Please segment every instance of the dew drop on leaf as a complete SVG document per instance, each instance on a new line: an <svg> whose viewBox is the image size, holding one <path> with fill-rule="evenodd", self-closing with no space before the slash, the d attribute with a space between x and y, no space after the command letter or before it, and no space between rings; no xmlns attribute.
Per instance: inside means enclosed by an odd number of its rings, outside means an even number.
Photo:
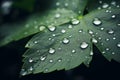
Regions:
<svg viewBox="0 0 120 80"><path fill-rule="evenodd" d="M69 39L65 38L64 37L63 42L65 44L67 44L71 41Z"/></svg>
<svg viewBox="0 0 120 80"><path fill-rule="evenodd" d="M20 75L25 76L27 73L28 72L24 70L26 69L21 69Z"/></svg>
<svg viewBox="0 0 120 80"><path fill-rule="evenodd" d="M94 52L93 54L93 51L90 51L90 56L93 56Z"/></svg>
<svg viewBox="0 0 120 80"><path fill-rule="evenodd" d="M59 6L60 4L60 2L56 2L56 6Z"/></svg>
<svg viewBox="0 0 120 80"><path fill-rule="evenodd" d="M58 59L58 62L61 62L62 60L63 59Z"/></svg>
<svg viewBox="0 0 120 80"><path fill-rule="evenodd" d="M59 18L61 16L58 12L56 15L55 13L55 18Z"/></svg>
<svg viewBox="0 0 120 80"><path fill-rule="evenodd" d="M50 55L51 54L55 53L55 49L51 48L49 50Z"/></svg>
<svg viewBox="0 0 120 80"><path fill-rule="evenodd" d="M62 28L61 32L64 33L67 31L63 29Z"/></svg>
<svg viewBox="0 0 120 80"><path fill-rule="evenodd" d="M92 38L92 42L95 43L99 42L94 38Z"/></svg>
<svg viewBox="0 0 120 80"><path fill-rule="evenodd" d="M55 32L56 27L51 25L47 27L49 28L49 30L53 32L54 30Z"/></svg>
<svg viewBox="0 0 120 80"><path fill-rule="evenodd" d="M52 63L53 61L54 60L50 59L49 62Z"/></svg>
<svg viewBox="0 0 120 80"><path fill-rule="evenodd" d="M120 48L120 43L118 43L117 46L118 47Z"/></svg>
<svg viewBox="0 0 120 80"><path fill-rule="evenodd" d="M109 34L113 34L115 32L113 30L109 30L108 33Z"/></svg>
<svg viewBox="0 0 120 80"><path fill-rule="evenodd" d="M39 29L41 31L42 31L47 27L44 26L40 26Z"/></svg>
<svg viewBox="0 0 120 80"><path fill-rule="evenodd" d="M72 53L75 53L76 51L77 50L72 50Z"/></svg>
<svg viewBox="0 0 120 80"><path fill-rule="evenodd" d="M116 15L112 15L112 18L116 18Z"/></svg>
<svg viewBox="0 0 120 80"><path fill-rule="evenodd" d="M46 56L41 56L40 59L42 61L44 61L46 58Z"/></svg>
<svg viewBox="0 0 120 80"><path fill-rule="evenodd" d="M69 25L68 28L72 28L72 25Z"/></svg>
<svg viewBox="0 0 120 80"><path fill-rule="evenodd" d="M79 24L79 20L75 19L72 19L72 24L75 24L73 25Z"/></svg>
<svg viewBox="0 0 120 80"><path fill-rule="evenodd" d="M105 2L102 6L102 8L108 8L110 6L106 3Z"/></svg>
<svg viewBox="0 0 120 80"><path fill-rule="evenodd" d="M95 26L98 26L102 24L101 20L97 18L94 18L93 23Z"/></svg>
<svg viewBox="0 0 120 80"><path fill-rule="evenodd" d="M83 50L84 49L88 47L88 43L84 42L82 42L80 46Z"/></svg>
<svg viewBox="0 0 120 80"><path fill-rule="evenodd" d="M33 61L32 57L31 59L30 57L29 62L32 63Z"/></svg>
<svg viewBox="0 0 120 80"><path fill-rule="evenodd" d="M30 66L29 71L33 71L33 67L31 67Z"/></svg>

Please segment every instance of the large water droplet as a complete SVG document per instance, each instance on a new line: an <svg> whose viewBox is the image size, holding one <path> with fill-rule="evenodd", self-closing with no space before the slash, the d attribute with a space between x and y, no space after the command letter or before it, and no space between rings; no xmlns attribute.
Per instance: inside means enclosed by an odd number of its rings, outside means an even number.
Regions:
<svg viewBox="0 0 120 80"><path fill-rule="evenodd" d="M88 43L84 42L82 42L80 46L83 50L84 49L88 47Z"/></svg>
<svg viewBox="0 0 120 80"><path fill-rule="evenodd" d="M94 18L93 23L94 25L98 26L102 24L101 20L97 18Z"/></svg>
<svg viewBox="0 0 120 80"><path fill-rule="evenodd" d="M51 54L55 53L55 49L51 48L49 50L50 55Z"/></svg>
<svg viewBox="0 0 120 80"><path fill-rule="evenodd" d="M79 20L75 19L72 19L72 24L76 24L74 25L79 24Z"/></svg>
<svg viewBox="0 0 120 80"><path fill-rule="evenodd" d="M55 31L56 27L51 25L49 26L48 27L50 31Z"/></svg>
<svg viewBox="0 0 120 80"><path fill-rule="evenodd" d="M64 37L63 42L65 44L67 44L71 41L69 39L65 38Z"/></svg>

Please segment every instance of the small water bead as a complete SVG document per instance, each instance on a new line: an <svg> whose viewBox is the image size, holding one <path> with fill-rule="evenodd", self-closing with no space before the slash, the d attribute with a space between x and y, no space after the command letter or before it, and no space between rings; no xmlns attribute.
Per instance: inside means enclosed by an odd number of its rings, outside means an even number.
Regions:
<svg viewBox="0 0 120 80"><path fill-rule="evenodd" d="M101 20L97 18L94 18L93 23L94 25L98 26L102 24Z"/></svg>
<svg viewBox="0 0 120 80"><path fill-rule="evenodd" d="M112 0L111 5L116 6L116 2L114 0L113 2Z"/></svg>
<svg viewBox="0 0 120 80"><path fill-rule="evenodd" d="M116 40L116 37L113 37L113 40Z"/></svg>
<svg viewBox="0 0 120 80"><path fill-rule="evenodd" d="M55 16L55 18L59 18L61 16L58 12Z"/></svg>
<svg viewBox="0 0 120 80"><path fill-rule="evenodd" d="M76 19L72 19L72 24L74 24L75 25L80 23L80 21Z"/></svg>
<svg viewBox="0 0 120 80"><path fill-rule="evenodd" d="M93 54L93 51L90 51L90 56L93 56L94 52Z"/></svg>
<svg viewBox="0 0 120 80"><path fill-rule="evenodd" d="M64 37L63 42L65 44L67 44L71 41L69 39L65 38Z"/></svg>
<svg viewBox="0 0 120 80"><path fill-rule="evenodd" d="M72 53L75 53L76 51L77 50L72 50Z"/></svg>
<svg viewBox="0 0 120 80"><path fill-rule="evenodd" d="M24 76L27 75L27 71L24 70L26 69L21 69L20 75Z"/></svg>
<svg viewBox="0 0 120 80"><path fill-rule="evenodd" d="M32 71L33 71L33 67L30 67L29 70Z"/></svg>
<svg viewBox="0 0 120 80"><path fill-rule="evenodd" d="M119 27L120 27L120 23L116 25L118 26Z"/></svg>
<svg viewBox="0 0 120 80"><path fill-rule="evenodd" d="M120 7L120 5L115 6L118 8Z"/></svg>
<svg viewBox="0 0 120 80"><path fill-rule="evenodd" d="M106 48L107 51L111 49L107 48Z"/></svg>
<svg viewBox="0 0 120 80"><path fill-rule="evenodd" d="M112 15L112 18L116 18L116 15Z"/></svg>
<svg viewBox="0 0 120 80"><path fill-rule="evenodd" d="M68 5L68 3L65 3L65 7L69 6Z"/></svg>
<svg viewBox="0 0 120 80"><path fill-rule="evenodd" d="M61 32L64 33L67 31L63 29L62 28Z"/></svg>
<svg viewBox="0 0 120 80"><path fill-rule="evenodd" d="M54 30L55 32L56 27L51 25L47 27L49 28L49 30L53 32Z"/></svg>
<svg viewBox="0 0 120 80"><path fill-rule="evenodd" d="M104 51L101 53L105 54L107 52Z"/></svg>
<svg viewBox="0 0 120 80"><path fill-rule="evenodd" d="M31 59L30 57L29 62L32 63L33 61L32 57Z"/></svg>
<svg viewBox="0 0 120 80"><path fill-rule="evenodd" d="M101 7L98 7L98 10L101 10Z"/></svg>
<svg viewBox="0 0 120 80"><path fill-rule="evenodd" d="M111 40L107 38L106 41L107 41Z"/></svg>
<svg viewBox="0 0 120 80"><path fill-rule="evenodd" d="M118 47L120 48L120 43L118 43L117 46Z"/></svg>
<svg viewBox="0 0 120 80"><path fill-rule="evenodd" d="M42 31L47 27L44 26L40 26L39 29L41 31Z"/></svg>
<svg viewBox="0 0 120 80"><path fill-rule="evenodd" d="M56 6L59 6L60 4L60 2L56 2Z"/></svg>
<svg viewBox="0 0 120 80"><path fill-rule="evenodd" d="M92 30L88 30L88 33L92 35L94 32Z"/></svg>
<svg viewBox="0 0 120 80"><path fill-rule="evenodd" d="M42 61L44 61L46 58L46 56L41 56L40 59Z"/></svg>
<svg viewBox="0 0 120 80"><path fill-rule="evenodd" d="M102 1L100 0L99 3L102 4Z"/></svg>
<svg viewBox="0 0 120 80"><path fill-rule="evenodd" d="M61 62L62 60L63 59L58 59L58 62Z"/></svg>
<svg viewBox="0 0 120 80"><path fill-rule="evenodd" d="M103 29L105 28L100 28L101 31L105 30Z"/></svg>
<svg viewBox="0 0 120 80"><path fill-rule="evenodd" d="M37 42L39 41L34 41L35 44L39 43Z"/></svg>
<svg viewBox="0 0 120 80"><path fill-rule="evenodd" d="M57 34L52 34L53 37L57 36L55 35Z"/></svg>
<svg viewBox="0 0 120 80"><path fill-rule="evenodd" d="M110 6L106 3L105 2L102 6L102 8L108 8Z"/></svg>
<svg viewBox="0 0 120 80"><path fill-rule="evenodd" d="M50 55L51 54L55 53L55 49L51 48L49 50Z"/></svg>
<svg viewBox="0 0 120 80"><path fill-rule="evenodd" d="M83 29L80 29L79 31L80 33L83 32Z"/></svg>
<svg viewBox="0 0 120 80"><path fill-rule="evenodd" d="M112 52L113 56L115 53L116 52Z"/></svg>
<svg viewBox="0 0 120 80"><path fill-rule="evenodd" d="M109 34L113 34L115 32L113 30L109 30L108 32Z"/></svg>
<svg viewBox="0 0 120 80"><path fill-rule="evenodd" d="M88 43L84 42L82 42L80 46L83 50L84 49L88 47Z"/></svg>
<svg viewBox="0 0 120 80"><path fill-rule="evenodd" d="M69 25L68 28L72 28L72 25Z"/></svg>
<svg viewBox="0 0 120 80"><path fill-rule="evenodd" d="M92 38L92 42L94 43L98 43L98 41L94 38Z"/></svg>
<svg viewBox="0 0 120 80"><path fill-rule="evenodd" d="M100 40L103 38L99 37L97 38Z"/></svg>
<svg viewBox="0 0 120 80"><path fill-rule="evenodd" d="M50 59L49 62L52 63L53 61L54 60Z"/></svg>
<svg viewBox="0 0 120 80"><path fill-rule="evenodd" d="M31 26L28 24L26 24L25 27L28 28Z"/></svg>

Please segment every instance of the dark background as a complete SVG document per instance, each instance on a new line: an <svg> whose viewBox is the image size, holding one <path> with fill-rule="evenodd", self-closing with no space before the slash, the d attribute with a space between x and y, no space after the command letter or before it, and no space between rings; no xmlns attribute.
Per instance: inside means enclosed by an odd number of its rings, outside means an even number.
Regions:
<svg viewBox="0 0 120 80"><path fill-rule="evenodd" d="M116 61L110 61L112 62L107 61L100 53L98 49L94 46L94 53L93 59L91 63L89 68L83 65L83 64L79 66L78 67L68 71L63 71L65 70L59 71L55 71L50 73L44 74L43 73L32 75L33 74L22 77L19 77L19 73L23 63L22 62L22 55L25 51L26 49L24 48L25 44L31 37L27 37L29 38L26 38L16 42L13 42L3 47L0 47L0 80L120 80L120 63L114 62ZM7 14L3 14L5 13L0 12L0 25L8 23L11 23L22 20L23 19L30 15L35 13L39 11L41 12L47 8L46 6L45 8L45 2L48 0L36 0L35 7L34 5L34 10L32 12L30 11L25 10L18 7L11 7L10 12ZM0 4L2 4L3 1L7 1L5 0L0 0ZM17 0L13 0L15 1Z"/></svg>

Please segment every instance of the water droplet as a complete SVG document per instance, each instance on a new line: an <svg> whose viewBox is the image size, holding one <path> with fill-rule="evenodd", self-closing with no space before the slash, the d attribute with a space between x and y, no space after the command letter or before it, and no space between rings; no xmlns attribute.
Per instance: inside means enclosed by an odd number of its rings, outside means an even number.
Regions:
<svg viewBox="0 0 120 80"><path fill-rule="evenodd" d="M115 53L116 52L112 52L113 56Z"/></svg>
<svg viewBox="0 0 120 80"><path fill-rule="evenodd" d="M65 44L67 44L71 41L69 39L65 38L64 37L63 42Z"/></svg>
<svg viewBox="0 0 120 80"><path fill-rule="evenodd" d="M116 18L116 15L112 15L112 18Z"/></svg>
<svg viewBox="0 0 120 80"><path fill-rule="evenodd" d="M93 54L93 51L90 51L90 56L93 56L94 52Z"/></svg>
<svg viewBox="0 0 120 80"><path fill-rule="evenodd" d="M102 1L100 0L99 3L102 4Z"/></svg>
<svg viewBox="0 0 120 80"><path fill-rule="evenodd" d="M88 47L88 43L84 42L82 42L80 46L83 50L84 49Z"/></svg>
<svg viewBox="0 0 120 80"><path fill-rule="evenodd" d="M101 53L105 54L107 52L104 51Z"/></svg>
<svg viewBox="0 0 120 80"><path fill-rule="evenodd" d="M94 38L92 38L92 42L94 43L98 43L98 41Z"/></svg>
<svg viewBox="0 0 120 80"><path fill-rule="evenodd" d="M49 26L48 27L50 31L55 31L56 27L51 25Z"/></svg>
<svg viewBox="0 0 120 80"><path fill-rule="evenodd" d="M39 41L34 41L35 44L39 43L37 42Z"/></svg>
<svg viewBox="0 0 120 80"><path fill-rule="evenodd" d="M49 49L49 53L53 54L54 52L55 54L55 49L51 48Z"/></svg>
<svg viewBox="0 0 120 80"><path fill-rule="evenodd" d="M67 31L63 29L62 28L61 32L64 33Z"/></svg>
<svg viewBox="0 0 120 80"><path fill-rule="evenodd" d="M41 31L42 31L47 27L44 26L40 26L39 29Z"/></svg>
<svg viewBox="0 0 120 80"><path fill-rule="evenodd" d="M33 71L33 67L30 67L29 70L32 71Z"/></svg>
<svg viewBox="0 0 120 80"><path fill-rule="evenodd" d="M114 0L113 2L112 0L111 5L116 6L116 2Z"/></svg>
<svg viewBox="0 0 120 80"><path fill-rule="evenodd" d="M53 37L57 35L56 34L52 34Z"/></svg>
<svg viewBox="0 0 120 80"><path fill-rule="evenodd" d="M120 23L116 25L118 26L119 27L120 27Z"/></svg>
<svg viewBox="0 0 120 80"><path fill-rule="evenodd" d="M21 69L20 75L25 76L27 73L28 72L24 70L26 69Z"/></svg>
<svg viewBox="0 0 120 80"><path fill-rule="evenodd" d="M111 40L107 38L106 41L107 41Z"/></svg>
<svg viewBox="0 0 120 80"><path fill-rule="evenodd" d="M105 30L103 29L105 28L100 28L101 31Z"/></svg>
<svg viewBox="0 0 120 80"><path fill-rule="evenodd" d="M117 46L118 47L120 48L120 43L118 43Z"/></svg>
<svg viewBox="0 0 120 80"><path fill-rule="evenodd" d="M93 31L92 30L88 30L88 33L92 35L93 33Z"/></svg>
<svg viewBox="0 0 120 80"><path fill-rule="evenodd" d="M75 53L76 51L77 50L72 50L72 53Z"/></svg>
<svg viewBox="0 0 120 80"><path fill-rule="evenodd" d="M56 6L59 6L60 4L60 2L56 2Z"/></svg>
<svg viewBox="0 0 120 80"><path fill-rule="evenodd" d="M46 56L41 56L40 59L42 61L44 61L46 58Z"/></svg>
<svg viewBox="0 0 120 80"><path fill-rule="evenodd" d="M113 34L115 32L112 30L108 30L109 35L110 34Z"/></svg>
<svg viewBox="0 0 120 80"><path fill-rule="evenodd" d="M59 18L61 16L58 12L55 16L55 18Z"/></svg>
<svg viewBox="0 0 120 80"><path fill-rule="evenodd" d="M33 61L32 57L31 59L30 57L29 62L32 63Z"/></svg>
<svg viewBox="0 0 120 80"><path fill-rule="evenodd" d="M116 40L116 37L113 37L113 40Z"/></svg>
<svg viewBox="0 0 120 80"><path fill-rule="evenodd" d="M69 25L68 28L72 28L72 25Z"/></svg>
<svg viewBox="0 0 120 80"><path fill-rule="evenodd" d="M76 24L74 25L79 24L79 20L75 19L72 19L72 24Z"/></svg>
<svg viewBox="0 0 120 80"><path fill-rule="evenodd" d="M58 62L61 62L62 60L63 59L58 59Z"/></svg>
<svg viewBox="0 0 120 80"><path fill-rule="evenodd" d="M107 51L111 49L107 48L106 48Z"/></svg>
<svg viewBox="0 0 120 80"><path fill-rule="evenodd" d="M101 20L97 18L94 18L93 23L94 25L98 26L102 24Z"/></svg>
<svg viewBox="0 0 120 80"><path fill-rule="evenodd" d="M82 30L81 28L79 31L80 33L84 31Z"/></svg>
<svg viewBox="0 0 120 80"><path fill-rule="evenodd" d="M68 3L65 3L66 8L68 5Z"/></svg>
<svg viewBox="0 0 120 80"><path fill-rule="evenodd" d="M102 8L108 8L110 6L106 3L105 2L102 6Z"/></svg>
<svg viewBox="0 0 120 80"><path fill-rule="evenodd" d="M50 59L49 62L52 63L53 61L54 60Z"/></svg>

